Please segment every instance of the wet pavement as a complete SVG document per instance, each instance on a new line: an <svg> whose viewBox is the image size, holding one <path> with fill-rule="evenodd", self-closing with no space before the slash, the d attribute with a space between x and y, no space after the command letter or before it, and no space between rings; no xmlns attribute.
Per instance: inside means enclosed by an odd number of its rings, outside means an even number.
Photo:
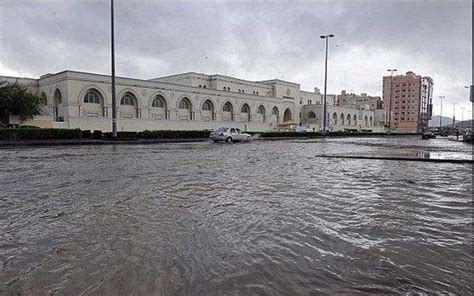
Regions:
<svg viewBox="0 0 474 296"><path fill-rule="evenodd" d="M326 158L315 155L398 156L450 159L472 159L472 145L441 139L424 141L416 137L394 138L352 138L280 141L257 141L246 144L185 143L179 144L94 146L0 149L0 294L50 295L216 295L279 294L283 295L381 293L450 293L468 295L473 293L473 235L472 164L411 162L390 160Z"/></svg>

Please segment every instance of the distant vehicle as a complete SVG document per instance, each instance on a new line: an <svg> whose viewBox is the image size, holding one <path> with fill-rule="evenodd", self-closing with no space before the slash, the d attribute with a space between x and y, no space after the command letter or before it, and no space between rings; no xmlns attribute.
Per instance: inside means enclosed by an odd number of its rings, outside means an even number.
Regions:
<svg viewBox="0 0 474 296"><path fill-rule="evenodd" d="M463 141L466 142L472 142L470 143L474 142L474 134L472 130L466 130L464 134L463 135Z"/></svg>
<svg viewBox="0 0 474 296"><path fill-rule="evenodd" d="M211 131L210 137L214 142L223 141L225 141L229 143L250 141L251 137L251 135L246 133L242 133L240 129L236 128L221 127L212 132Z"/></svg>
<svg viewBox="0 0 474 296"><path fill-rule="evenodd" d="M308 127L299 126L297 127L296 127L294 131L297 132L302 133L309 132L313 132L313 129Z"/></svg>
<svg viewBox="0 0 474 296"><path fill-rule="evenodd" d="M432 132L425 132L424 134L423 132L422 139L432 139L436 138L436 135Z"/></svg>

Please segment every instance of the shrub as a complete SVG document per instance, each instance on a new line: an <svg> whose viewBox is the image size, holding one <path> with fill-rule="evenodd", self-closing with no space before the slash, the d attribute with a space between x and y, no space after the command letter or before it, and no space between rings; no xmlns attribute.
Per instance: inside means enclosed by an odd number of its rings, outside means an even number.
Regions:
<svg viewBox="0 0 474 296"><path fill-rule="evenodd" d="M92 135L92 132L89 130L83 130L81 134L81 138L87 139L91 139Z"/></svg>
<svg viewBox="0 0 474 296"><path fill-rule="evenodd" d="M12 141L19 140L44 140L67 139L79 139L81 136L81 129L54 129L22 128L16 128L14 129L0 129L0 140Z"/></svg>
<svg viewBox="0 0 474 296"><path fill-rule="evenodd" d="M92 138L98 140L102 138L102 131L98 130L94 130L92 136Z"/></svg>

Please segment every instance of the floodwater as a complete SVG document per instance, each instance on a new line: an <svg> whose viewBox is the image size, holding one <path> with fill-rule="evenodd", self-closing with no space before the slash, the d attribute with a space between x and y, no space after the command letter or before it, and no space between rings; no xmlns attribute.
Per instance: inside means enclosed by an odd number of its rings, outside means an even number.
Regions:
<svg viewBox="0 0 474 296"><path fill-rule="evenodd" d="M202 143L107 146L88 146L0 149L0 294L13 295L244 295L373 294L438 293L473 294L473 235L472 164L412 162L384 160L319 158L314 155L401 155L446 158L471 158L472 145L440 139L423 141L416 137L395 138L361 138L296 141L256 141L246 144L226 144Z"/></svg>

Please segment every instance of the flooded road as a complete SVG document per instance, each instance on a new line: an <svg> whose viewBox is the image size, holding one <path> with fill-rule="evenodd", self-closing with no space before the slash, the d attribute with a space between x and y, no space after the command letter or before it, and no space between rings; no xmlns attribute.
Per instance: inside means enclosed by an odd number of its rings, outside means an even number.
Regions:
<svg viewBox="0 0 474 296"><path fill-rule="evenodd" d="M224 144L202 143L144 145L51 147L48 148L0 149L0 294L50 295L188 295L311 294L404 293L408 292L427 293L442 292L469 295L473 293L473 235L472 164L431 163L382 160L316 158L320 154L426 156L441 158L471 158L472 145L439 139L424 142L417 137L398 138L367 138L279 141L257 141L247 144Z"/></svg>

